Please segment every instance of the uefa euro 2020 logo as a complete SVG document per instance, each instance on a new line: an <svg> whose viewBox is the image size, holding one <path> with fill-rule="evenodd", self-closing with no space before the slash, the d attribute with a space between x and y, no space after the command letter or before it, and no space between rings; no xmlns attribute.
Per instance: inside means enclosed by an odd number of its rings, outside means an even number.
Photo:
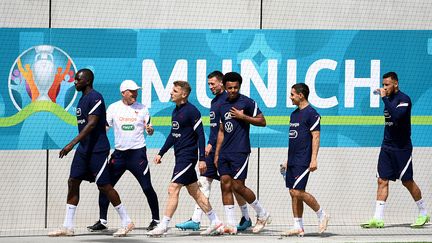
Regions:
<svg viewBox="0 0 432 243"><path fill-rule="evenodd" d="M72 105L77 95L74 85L74 75L77 70L75 65L69 55L59 48L49 45L40 45L28 49L18 56L11 68L8 81L8 86L10 97L14 105L19 111L30 104L42 101L55 103L62 107L67 111Z"/></svg>

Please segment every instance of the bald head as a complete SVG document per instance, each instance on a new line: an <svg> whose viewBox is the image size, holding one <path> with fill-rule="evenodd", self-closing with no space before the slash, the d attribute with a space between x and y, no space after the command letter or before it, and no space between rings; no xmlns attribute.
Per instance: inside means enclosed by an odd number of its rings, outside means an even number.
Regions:
<svg viewBox="0 0 432 243"><path fill-rule="evenodd" d="M94 80L94 76L93 72L89 69L83 68L85 69L80 69L76 74L76 76L79 76L81 80L82 79L83 79L87 81L92 85Z"/></svg>
<svg viewBox="0 0 432 243"><path fill-rule="evenodd" d="M94 76L93 72L89 69L80 69L75 75L75 87L77 91L80 91L87 92L87 91L92 89L93 82L94 78Z"/></svg>

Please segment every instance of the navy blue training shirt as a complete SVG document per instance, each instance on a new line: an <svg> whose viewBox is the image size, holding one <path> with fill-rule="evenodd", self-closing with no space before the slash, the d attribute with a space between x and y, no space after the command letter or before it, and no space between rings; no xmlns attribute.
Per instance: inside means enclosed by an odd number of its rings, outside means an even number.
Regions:
<svg viewBox="0 0 432 243"><path fill-rule="evenodd" d="M320 116L314 108L309 105L302 109L297 109L291 113L290 120L289 142L288 155L288 166L309 166L311 161L312 151L312 131L320 131Z"/></svg>
<svg viewBox="0 0 432 243"><path fill-rule="evenodd" d="M90 134L80 141L78 146L77 151L84 153L91 152L97 152L109 150L110 148L109 142L106 133L106 110L104 100L101 94L95 90L91 90L88 94L82 96L79 101L76 112L78 127L78 131L81 132L88 122L89 115L94 115L99 117L96 127L92 130Z"/></svg>
<svg viewBox="0 0 432 243"><path fill-rule="evenodd" d="M412 149L411 134L411 109L412 105L410 97L402 92L398 91L390 96L381 98L385 104L384 113L385 121L384 138L381 146L386 146L399 149Z"/></svg>
<svg viewBox="0 0 432 243"><path fill-rule="evenodd" d="M249 153L251 152L250 140L249 136L250 130L250 124L244 121L237 119L231 117L230 109L234 107L239 110L243 110L245 114L249 116L254 117L262 113L258 107L255 101L248 97L244 95L240 94L238 98L232 101L228 100L228 96L226 95L217 112L220 117L222 124L224 128L224 139L221 148L220 153L240 152Z"/></svg>
<svg viewBox="0 0 432 243"><path fill-rule="evenodd" d="M205 136L200 112L195 106L188 102L176 107L172 113L172 125L170 133L159 153L162 157L174 144L174 152L176 157L187 157L196 156L199 147L199 161L205 161Z"/></svg>

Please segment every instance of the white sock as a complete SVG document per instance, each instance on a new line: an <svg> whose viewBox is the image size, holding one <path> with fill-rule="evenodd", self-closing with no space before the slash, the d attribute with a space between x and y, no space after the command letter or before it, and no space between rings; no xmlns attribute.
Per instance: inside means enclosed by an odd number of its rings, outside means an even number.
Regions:
<svg viewBox="0 0 432 243"><path fill-rule="evenodd" d="M122 226L125 227L130 223L131 223L131 220L129 216L126 211L125 207L121 204L115 206L115 210L116 210L120 217Z"/></svg>
<svg viewBox="0 0 432 243"><path fill-rule="evenodd" d="M167 229L169 224L171 220L171 218L167 216L163 216L163 218L160 224L160 226L164 228L165 229Z"/></svg>
<svg viewBox="0 0 432 243"><path fill-rule="evenodd" d="M76 205L68 204L66 206L66 213L63 225L63 227L68 229L72 229L74 225L74 217L76 210L77 206Z"/></svg>
<svg viewBox="0 0 432 243"><path fill-rule="evenodd" d="M235 217L235 212L234 205L224 205L225 212L226 216L226 218L228 225L235 226L236 226Z"/></svg>
<svg viewBox="0 0 432 243"><path fill-rule="evenodd" d="M294 218L294 229L303 229L303 222L302 218Z"/></svg>
<svg viewBox="0 0 432 243"><path fill-rule="evenodd" d="M376 201L376 207L374 217L375 219L382 220L384 215L384 210L386 202L384 201Z"/></svg>
<svg viewBox="0 0 432 243"><path fill-rule="evenodd" d="M252 208L256 211L258 217L262 217L266 215L266 213L265 209L261 206L260 202L256 199L255 201L250 204Z"/></svg>
<svg viewBox="0 0 432 243"><path fill-rule="evenodd" d="M211 226L212 225L221 223L221 222L218 217L216 213L215 214L214 210L209 210L211 211L207 212L207 215L210 221Z"/></svg>
<svg viewBox="0 0 432 243"><path fill-rule="evenodd" d="M321 221L324 217L326 215L324 210L321 208L317 211L316 210L316 214L319 221Z"/></svg>
<svg viewBox="0 0 432 243"><path fill-rule="evenodd" d="M106 225L107 225L107 220L105 219L100 219L101 224Z"/></svg>
<svg viewBox="0 0 432 243"><path fill-rule="evenodd" d="M245 217L246 220L249 220L250 218L247 204L243 204L245 205L239 206L243 217Z"/></svg>
<svg viewBox="0 0 432 243"><path fill-rule="evenodd" d="M199 205L195 204L195 208L194 212L192 216L192 221L197 222L195 223L200 223L202 216L203 212L201 208L200 209Z"/></svg>
<svg viewBox="0 0 432 243"><path fill-rule="evenodd" d="M423 199L419 199L421 200L416 201L416 203L418 207L419 211L419 215L425 216L427 215L427 211L425 201L424 203Z"/></svg>

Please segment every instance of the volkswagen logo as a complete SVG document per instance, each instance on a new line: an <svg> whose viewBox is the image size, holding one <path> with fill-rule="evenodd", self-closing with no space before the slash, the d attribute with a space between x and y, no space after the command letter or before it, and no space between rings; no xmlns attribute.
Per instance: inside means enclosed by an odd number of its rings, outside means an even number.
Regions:
<svg viewBox="0 0 432 243"><path fill-rule="evenodd" d="M225 131L229 133L231 133L233 130L233 124L230 122L226 122L224 128L225 126Z"/></svg>

